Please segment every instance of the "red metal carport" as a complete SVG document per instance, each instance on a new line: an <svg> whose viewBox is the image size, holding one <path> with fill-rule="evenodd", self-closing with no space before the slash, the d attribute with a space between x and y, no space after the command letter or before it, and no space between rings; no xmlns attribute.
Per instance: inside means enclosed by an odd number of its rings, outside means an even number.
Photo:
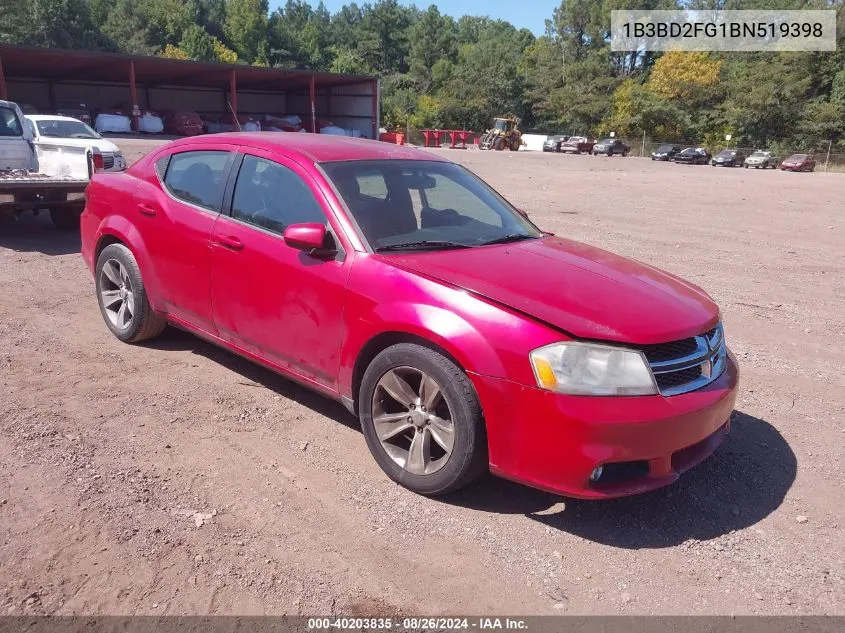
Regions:
<svg viewBox="0 0 845 633"><path fill-rule="evenodd" d="M97 52L0 45L0 98L29 103L41 111L55 111L59 100L80 93L93 108L106 109L119 105L113 102L124 96L121 102L130 106L136 119L142 109L201 109L185 107L183 103L208 104L207 112L254 114L298 114L309 131L317 131L317 119L328 119L343 127L359 130L364 137L377 138L379 125L378 80L374 77L237 65L204 63L163 58Z"/></svg>

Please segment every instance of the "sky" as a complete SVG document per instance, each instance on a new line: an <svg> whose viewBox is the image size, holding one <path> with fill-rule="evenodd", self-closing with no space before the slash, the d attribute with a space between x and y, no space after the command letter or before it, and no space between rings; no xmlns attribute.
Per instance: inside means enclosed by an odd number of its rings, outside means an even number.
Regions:
<svg viewBox="0 0 845 633"><path fill-rule="evenodd" d="M421 9L425 9L432 4L436 4L440 12L458 18L464 15L486 15L492 18L507 20L518 28L526 28L530 30L536 35L542 35L545 31L545 20L551 17L554 9L560 5L560 0L525 0L521 2L509 0L400 0L401 4L414 4ZM341 7L353 0L324 0L324 4L331 13L335 13ZM286 0L270 0L271 10L282 4ZM308 0L312 6L316 6L320 0ZM368 0L356 0L359 6L363 4Z"/></svg>

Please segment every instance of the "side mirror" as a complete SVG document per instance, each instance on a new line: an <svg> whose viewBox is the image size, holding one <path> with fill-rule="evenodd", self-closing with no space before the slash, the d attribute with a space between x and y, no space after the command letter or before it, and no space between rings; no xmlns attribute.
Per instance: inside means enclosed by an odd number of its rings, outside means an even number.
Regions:
<svg viewBox="0 0 845 633"><path fill-rule="evenodd" d="M326 248L327 234L326 226L318 223L302 223L289 225L283 232L283 239L287 245L298 250L305 251L314 256L323 256L336 253L336 249L332 248Z"/></svg>

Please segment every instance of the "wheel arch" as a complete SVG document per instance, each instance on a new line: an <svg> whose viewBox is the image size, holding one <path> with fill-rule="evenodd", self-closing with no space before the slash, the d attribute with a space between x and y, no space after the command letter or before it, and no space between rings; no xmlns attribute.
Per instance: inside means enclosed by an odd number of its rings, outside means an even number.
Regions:
<svg viewBox="0 0 845 633"><path fill-rule="evenodd" d="M361 348L356 356L351 378L351 397L348 403L344 403L354 415L358 416L358 407L359 403L358 394L367 368L379 353L392 346L403 343L416 344L441 354L452 362L463 371L467 373L467 369L455 355L438 343L431 339L418 334L397 330L392 330L379 333L368 340Z"/></svg>
<svg viewBox="0 0 845 633"><path fill-rule="evenodd" d="M161 287L155 273L155 269L148 257L145 243L135 226L119 216L109 216L99 227L93 251L93 269L95 269L101 253L108 246L114 244L120 244L129 249L136 261L140 270L149 302L153 310L160 311L161 299Z"/></svg>

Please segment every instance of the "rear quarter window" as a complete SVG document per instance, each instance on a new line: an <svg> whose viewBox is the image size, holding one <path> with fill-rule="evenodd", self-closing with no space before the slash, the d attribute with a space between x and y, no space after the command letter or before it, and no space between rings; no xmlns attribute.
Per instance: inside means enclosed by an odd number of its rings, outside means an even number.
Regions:
<svg viewBox="0 0 845 633"><path fill-rule="evenodd" d="M214 151L190 151L174 154L156 162L156 170L158 174L163 167L165 171L163 184L174 197L187 203L209 210L218 211L221 203L222 193L228 171L230 152L212 150Z"/></svg>

